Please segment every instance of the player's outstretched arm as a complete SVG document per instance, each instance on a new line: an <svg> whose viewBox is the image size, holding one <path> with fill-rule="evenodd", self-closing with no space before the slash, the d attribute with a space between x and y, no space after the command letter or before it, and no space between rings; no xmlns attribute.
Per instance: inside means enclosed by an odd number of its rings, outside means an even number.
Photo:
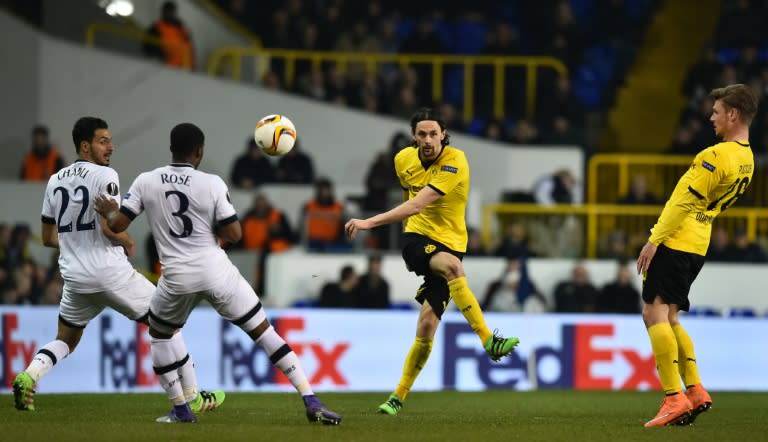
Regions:
<svg viewBox="0 0 768 442"><path fill-rule="evenodd" d="M118 211L119 207L117 201L111 198L106 197L102 195L99 195L94 198L94 207L95 211L105 218L108 226L111 231L115 233L120 233L126 231L132 220Z"/></svg>
<svg viewBox="0 0 768 442"><path fill-rule="evenodd" d="M440 198L443 195L430 187L426 187L417 193L415 197L408 200L388 211L374 216L364 220L356 219L352 219L345 224L345 231L350 239L354 239L358 231L363 230L369 230L379 226L401 221L408 217L419 213L430 204Z"/></svg>

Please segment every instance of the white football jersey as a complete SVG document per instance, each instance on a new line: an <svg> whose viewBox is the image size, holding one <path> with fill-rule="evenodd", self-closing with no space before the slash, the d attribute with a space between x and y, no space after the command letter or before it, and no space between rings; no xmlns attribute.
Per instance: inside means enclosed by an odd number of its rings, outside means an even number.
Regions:
<svg viewBox="0 0 768 442"><path fill-rule="evenodd" d="M178 164L174 163L138 175L123 199L120 211L132 219L145 210L156 243L162 268L161 284L170 292L186 294L214 288L222 276L237 270L219 244L215 234L215 227L237 221L236 211L230 201L227 186L220 177L197 170L189 164Z"/></svg>
<svg viewBox="0 0 768 442"><path fill-rule="evenodd" d="M102 291L107 288L123 285L129 280L134 271L121 246L115 245L103 233L98 215L93 208L93 200L98 194L107 195L119 201L119 177L114 169L83 160L77 160L71 165L63 168L49 178L42 209L42 223L57 225L60 250L59 267L67 289L75 293L92 293Z"/></svg>

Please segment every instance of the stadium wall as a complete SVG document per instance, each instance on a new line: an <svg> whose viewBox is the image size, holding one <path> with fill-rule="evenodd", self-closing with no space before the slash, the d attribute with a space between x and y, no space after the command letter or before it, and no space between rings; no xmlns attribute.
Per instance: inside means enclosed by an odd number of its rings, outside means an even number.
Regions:
<svg viewBox="0 0 768 442"><path fill-rule="evenodd" d="M653 354L640 316L487 314L488 324L519 335L522 341L517 351L497 364L489 361L473 332L458 313L448 312L438 330L430 359L413 388L417 391L452 389L463 391L502 389L648 390L660 388ZM318 391L391 391L399 376L402 360L413 339L414 313L408 312L270 310L270 320L299 356L311 382ZM107 310L91 322L76 352L58 363L54 370L37 385L37 393L161 391L152 370L147 329ZM221 319L210 308L197 308L184 329L185 340L196 363L198 383L202 388L232 391L293 391L288 381L271 366L268 358L240 329ZM768 354L755 350L755 341L744 337L768 335L768 319L738 319L686 318L684 324L696 343L697 357L702 378L710 391L768 391ZM6 394L16 372L23 370L38 348L56 335L56 308L0 307L0 391Z"/></svg>
<svg viewBox="0 0 768 442"><path fill-rule="evenodd" d="M267 285L265 289L265 304L276 307L290 307L297 301L317 298L324 283L339 280L339 270L346 264L352 264L360 274L366 271L366 257L361 255L313 254L297 251L290 251L280 254L271 255L267 262ZM692 306L697 307L711 307L727 315L731 309L746 308L752 309L758 315L768 314L768 298L764 289L768 286L768 275L765 264L727 263L707 262L691 288ZM570 278L572 268L578 262L584 264L594 285L599 288L616 279L618 263L613 260L586 260L533 258L528 260L528 272L531 279L547 299L551 308L554 304L553 293L557 283ZM423 279L407 271L401 258L397 253L383 256L382 269L383 275L389 281L392 301L417 306L413 298ZM465 257L464 264L469 286L482 302L488 284L501 276L505 263L505 259L493 257ZM632 272L633 284L640 291L642 284L642 277ZM246 269L241 269L246 275L251 273Z"/></svg>

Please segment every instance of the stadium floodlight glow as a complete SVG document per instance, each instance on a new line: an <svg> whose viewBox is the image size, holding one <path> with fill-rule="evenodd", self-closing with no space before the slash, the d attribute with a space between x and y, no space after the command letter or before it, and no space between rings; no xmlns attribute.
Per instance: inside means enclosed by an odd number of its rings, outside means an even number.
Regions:
<svg viewBox="0 0 768 442"><path fill-rule="evenodd" d="M132 15L134 11L134 5L132 1L128 0L112 0L107 3L105 7L106 13L112 16L121 16L126 17Z"/></svg>

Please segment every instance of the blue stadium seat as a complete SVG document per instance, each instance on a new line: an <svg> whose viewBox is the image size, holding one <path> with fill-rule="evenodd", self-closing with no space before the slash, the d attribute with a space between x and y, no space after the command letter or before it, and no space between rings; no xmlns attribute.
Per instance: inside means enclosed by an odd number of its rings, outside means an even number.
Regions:
<svg viewBox="0 0 768 442"><path fill-rule="evenodd" d="M474 55L479 54L485 49L486 35L488 31L488 27L486 23L481 23L465 20L460 20L453 32L453 39L452 52L464 55Z"/></svg>
<svg viewBox="0 0 768 442"><path fill-rule="evenodd" d="M390 305L390 309L393 310L412 310L414 309L413 305L409 302L401 302L399 303L391 303Z"/></svg>
<svg viewBox="0 0 768 442"><path fill-rule="evenodd" d="M617 58L616 57L616 52L609 44L601 44L590 47L586 50L584 56L585 64L591 67L597 79L601 84L603 88L609 84L613 80L615 72Z"/></svg>
<svg viewBox="0 0 768 442"><path fill-rule="evenodd" d="M720 63L728 64L737 62L740 57L739 50L735 48L724 48L717 51L717 58Z"/></svg>
<svg viewBox="0 0 768 442"><path fill-rule="evenodd" d="M444 67L444 70L443 101L454 103L463 103L464 99L464 93L463 89L464 81L464 74L462 66L449 65Z"/></svg>
<svg viewBox="0 0 768 442"><path fill-rule="evenodd" d="M583 66L578 69L573 81L573 93L585 107L591 110L597 109L601 106L603 99L603 86L599 80L597 74L591 66Z"/></svg>
<svg viewBox="0 0 768 442"><path fill-rule="evenodd" d="M575 16L579 22L584 23L590 23L593 15L594 5L594 0L570 0L571 7Z"/></svg>
<svg viewBox="0 0 768 442"><path fill-rule="evenodd" d="M455 44L455 34L453 28L449 22L445 20L438 20L434 22L434 31L441 41L450 52Z"/></svg>
<svg viewBox="0 0 768 442"><path fill-rule="evenodd" d="M738 307L736 308L731 308L728 315L730 317L748 317L753 318L757 316L755 309L750 307Z"/></svg>
<svg viewBox="0 0 768 442"><path fill-rule="evenodd" d="M409 37L413 31L415 27L414 21L407 19L402 19L397 22L396 31L397 37L399 42L401 43Z"/></svg>
<svg viewBox="0 0 768 442"><path fill-rule="evenodd" d="M768 62L768 42L767 42L759 49L758 54L758 59L763 62Z"/></svg>
<svg viewBox="0 0 768 442"><path fill-rule="evenodd" d="M717 309L713 307L691 307L687 314L691 316L708 317L721 317L721 312Z"/></svg>
<svg viewBox="0 0 768 442"><path fill-rule="evenodd" d="M466 125L466 132L475 135L482 135L486 125L486 121L480 117L475 117Z"/></svg>
<svg viewBox="0 0 768 442"><path fill-rule="evenodd" d="M293 302L292 307L297 308L312 308L317 306L317 301L313 300L298 300L298 301Z"/></svg>

